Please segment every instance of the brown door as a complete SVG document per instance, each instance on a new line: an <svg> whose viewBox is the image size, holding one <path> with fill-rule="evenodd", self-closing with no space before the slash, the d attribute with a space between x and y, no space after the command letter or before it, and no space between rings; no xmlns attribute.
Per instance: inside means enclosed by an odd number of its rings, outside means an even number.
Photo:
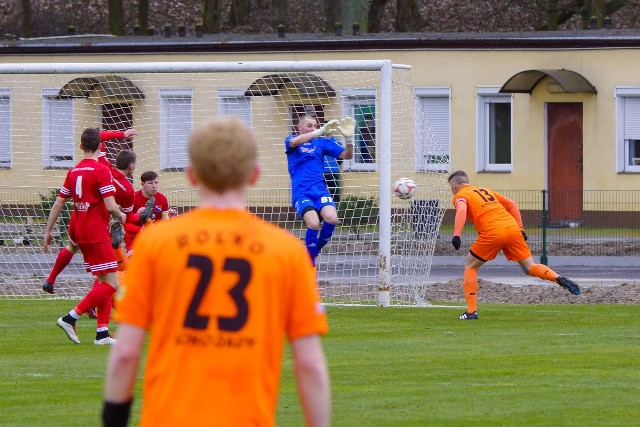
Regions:
<svg viewBox="0 0 640 427"><path fill-rule="evenodd" d="M580 224L582 220L583 194L583 103L547 103L546 107L547 115L548 172L548 193L549 224L553 226L566 226L572 223Z"/></svg>
<svg viewBox="0 0 640 427"><path fill-rule="evenodd" d="M101 127L103 130L116 131L123 131L132 127L132 112L131 105L126 103L118 104L103 104L101 107ZM133 149L133 143L129 140L122 138L109 140L104 142L107 160L112 164L115 164L115 158L122 149Z"/></svg>

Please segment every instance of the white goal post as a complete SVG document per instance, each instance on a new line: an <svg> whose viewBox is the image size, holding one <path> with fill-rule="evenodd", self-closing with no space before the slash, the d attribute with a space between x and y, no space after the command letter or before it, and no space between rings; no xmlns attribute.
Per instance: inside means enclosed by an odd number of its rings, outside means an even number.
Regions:
<svg viewBox="0 0 640 427"><path fill-rule="evenodd" d="M195 124L209 117L235 115L245 121L257 135L262 176L257 186L249 191L248 203L250 211L304 239L305 225L292 209L284 143L285 136L293 133L296 120L302 114L315 114L320 122L351 115L356 119L355 158L330 165L327 177L342 222L317 260L318 285L326 304L398 305L425 306L428 280L439 228L449 198L446 174L450 171L448 154L432 125L432 119L413 90L410 67L385 60L346 61L173 62L0 64L0 297L53 297L42 292L41 286L54 264L56 253L45 254L42 249L42 234L50 206L68 169L80 160L79 135L87 126L108 130L137 129L134 138L107 140L107 158L112 162L119 149L132 148L139 158L132 182L139 190L141 172L153 170L160 175L160 191L168 197L170 205L181 213L196 206L196 195L184 178L183 170L186 165L186 139ZM91 287L92 277L84 271L79 253L56 279L57 297L80 298ZM406 175L417 183L417 193L411 201L392 197L391 182ZM63 214L57 228L58 249L65 245L68 220Z"/></svg>

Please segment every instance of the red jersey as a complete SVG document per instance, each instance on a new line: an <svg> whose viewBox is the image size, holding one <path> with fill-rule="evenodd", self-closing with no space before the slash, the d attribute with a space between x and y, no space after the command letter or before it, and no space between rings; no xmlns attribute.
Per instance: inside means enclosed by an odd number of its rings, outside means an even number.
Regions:
<svg viewBox="0 0 640 427"><path fill-rule="evenodd" d="M154 211L150 218L153 222L161 220L163 212L168 212L169 207L167 198L161 193L157 192L155 196L155 202ZM128 223L125 226L125 245L129 251L132 247L133 241L138 232L143 228L140 226L134 224ZM141 189L134 193L133 208L133 213L137 213L139 209L145 207L148 200L143 194Z"/></svg>
<svg viewBox="0 0 640 427"><path fill-rule="evenodd" d="M121 211L128 216L134 213L134 196L135 190L125 175L115 168L111 168L111 172L115 189L115 201L119 206Z"/></svg>
<svg viewBox="0 0 640 427"><path fill-rule="evenodd" d="M119 138L125 138L124 131L100 131L100 135L101 143L108 140ZM106 155L106 148L104 144L101 144L101 149L99 155L98 161L102 164L108 167L112 167L111 163L107 160Z"/></svg>
<svg viewBox="0 0 640 427"><path fill-rule="evenodd" d="M72 198L74 203L75 241L79 243L96 243L110 240L108 228L110 215L104 203L104 198L115 195L115 191L110 170L93 159L84 159L68 172L64 183L59 192L59 196L65 198Z"/></svg>

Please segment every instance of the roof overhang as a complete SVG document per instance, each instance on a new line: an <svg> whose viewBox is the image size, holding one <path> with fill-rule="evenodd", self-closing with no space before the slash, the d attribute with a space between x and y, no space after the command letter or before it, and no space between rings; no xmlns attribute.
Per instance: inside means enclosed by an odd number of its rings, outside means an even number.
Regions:
<svg viewBox="0 0 640 427"><path fill-rule="evenodd" d="M531 93L540 81L548 77L555 81L561 90L558 92L569 93L597 93L596 89L585 77L578 73L570 70L560 69L538 69L536 70L529 70L520 72L512 76L500 89L500 93Z"/></svg>
<svg viewBox="0 0 640 427"><path fill-rule="evenodd" d="M336 91L324 80L316 75L307 73L286 73L284 74L273 74L262 77L254 81L245 92L245 96L267 96L278 95L283 90L296 89L301 96L318 97L336 97Z"/></svg>
<svg viewBox="0 0 640 427"><path fill-rule="evenodd" d="M121 76L115 75L104 75L106 76L84 77L76 78L64 85L62 89L58 92L57 97L62 99L75 98L88 98L94 96L98 96L117 101L144 99L145 97L144 93L130 80Z"/></svg>

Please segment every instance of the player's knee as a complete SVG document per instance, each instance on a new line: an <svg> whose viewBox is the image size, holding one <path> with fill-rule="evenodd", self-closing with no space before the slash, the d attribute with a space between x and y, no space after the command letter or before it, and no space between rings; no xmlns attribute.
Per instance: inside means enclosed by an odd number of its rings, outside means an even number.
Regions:
<svg viewBox="0 0 640 427"><path fill-rule="evenodd" d="M319 218L315 217L308 217L310 218L305 218L305 222L308 228L315 230L318 230L320 227L320 223Z"/></svg>

